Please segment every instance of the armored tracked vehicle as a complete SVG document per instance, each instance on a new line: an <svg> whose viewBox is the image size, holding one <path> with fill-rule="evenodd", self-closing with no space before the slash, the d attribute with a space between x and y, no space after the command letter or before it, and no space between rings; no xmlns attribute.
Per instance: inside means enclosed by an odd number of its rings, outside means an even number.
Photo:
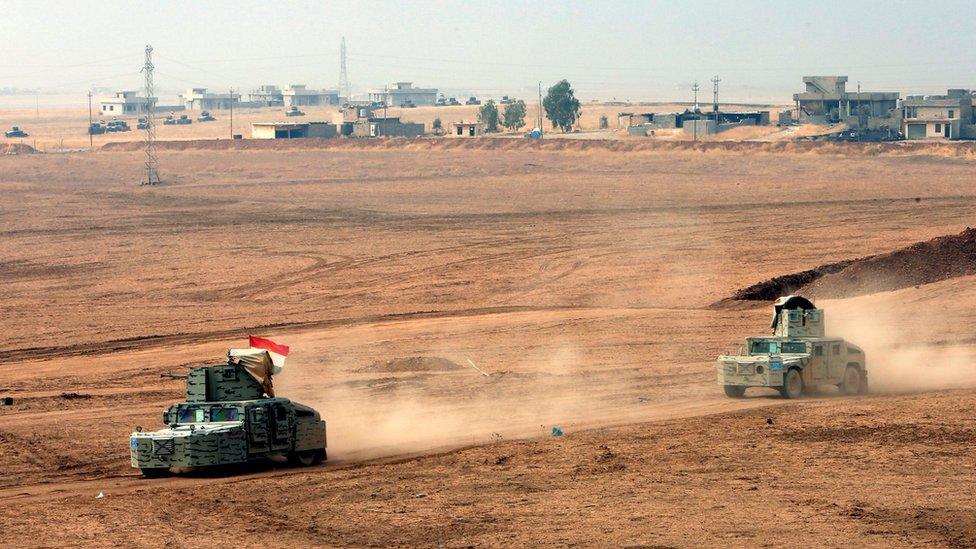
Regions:
<svg viewBox="0 0 976 549"><path fill-rule="evenodd" d="M859 347L840 338L825 336L825 313L804 296L792 295L780 298L775 302L771 336L751 337L746 339L745 349L738 354L720 356L717 360L717 377L727 396L735 398L742 397L748 387L768 387L778 389L784 398L799 398L807 389L817 386L835 385L844 393L850 395L867 393L868 386L865 353Z"/></svg>
<svg viewBox="0 0 976 549"><path fill-rule="evenodd" d="M187 377L186 401L172 405L163 414L164 429L148 432L138 428L130 436L131 466L140 469L146 477L164 476L172 468L216 466L236 464L284 455L292 463L304 466L316 464L326 459L326 425L316 410L284 398L274 397L270 382L270 358L242 359L230 358L228 364L193 368Z"/></svg>

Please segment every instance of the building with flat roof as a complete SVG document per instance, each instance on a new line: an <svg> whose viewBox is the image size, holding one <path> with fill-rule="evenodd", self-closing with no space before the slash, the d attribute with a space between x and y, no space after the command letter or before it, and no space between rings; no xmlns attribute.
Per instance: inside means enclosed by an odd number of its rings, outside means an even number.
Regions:
<svg viewBox="0 0 976 549"><path fill-rule="evenodd" d="M902 102L902 132L906 139L915 140L926 139L951 140L969 138L976 138L976 114L973 109L973 93L967 89L949 89L945 95L907 96Z"/></svg>
<svg viewBox="0 0 976 549"><path fill-rule="evenodd" d="M794 94L793 99L796 105L797 117L800 123L824 124L845 123L851 128L870 129L899 128L901 114L898 106L899 92L850 92L846 90L847 76L804 76L805 91Z"/></svg>
<svg viewBox="0 0 976 549"><path fill-rule="evenodd" d="M149 107L149 99L145 97L139 97L135 91L122 90L116 92L114 97L99 98L100 111L102 115L115 116L147 114Z"/></svg>
<svg viewBox="0 0 976 549"><path fill-rule="evenodd" d="M425 128L423 123L405 122L401 121L399 117L371 117L350 121L343 121L340 131L341 136L352 137L419 137L425 134Z"/></svg>
<svg viewBox="0 0 976 549"><path fill-rule="evenodd" d="M384 89L377 89L369 91L369 98L371 102L376 102L390 106L400 106L410 104L418 106L423 105L436 105L438 90L435 88L415 88L411 82L396 82Z"/></svg>
<svg viewBox="0 0 976 549"><path fill-rule="evenodd" d="M266 84L259 87L249 93L249 101L252 103L259 103L264 106L273 107L277 107L284 106L283 91L275 85Z"/></svg>
<svg viewBox="0 0 976 549"><path fill-rule="evenodd" d="M454 122L452 125L452 130L450 135L454 137L477 137L484 136L486 128L485 124L476 122Z"/></svg>
<svg viewBox="0 0 976 549"><path fill-rule="evenodd" d="M186 110L215 110L230 109L232 105L237 106L240 101L240 93L209 93L206 88L190 88L185 94L181 95L182 102Z"/></svg>
<svg viewBox="0 0 976 549"><path fill-rule="evenodd" d="M281 92L285 107L298 106L312 106L335 105L339 105L339 94L338 90L309 90L305 84L292 84Z"/></svg>
<svg viewBox="0 0 976 549"><path fill-rule="evenodd" d="M325 122L301 122L297 123L285 122L260 122L252 124L252 138L259 139L317 138L330 138L337 137L338 131L336 124Z"/></svg>

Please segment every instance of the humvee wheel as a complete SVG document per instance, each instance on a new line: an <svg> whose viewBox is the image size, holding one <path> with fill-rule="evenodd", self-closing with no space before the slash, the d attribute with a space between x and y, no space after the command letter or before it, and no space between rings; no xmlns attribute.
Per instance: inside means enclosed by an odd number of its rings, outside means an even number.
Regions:
<svg viewBox="0 0 976 549"><path fill-rule="evenodd" d="M318 451L314 450L307 450L290 454L288 457L289 462L294 465L303 466L310 466L317 463L316 459L318 455Z"/></svg>
<svg viewBox="0 0 976 549"><path fill-rule="evenodd" d="M170 472L170 468L140 468L141 472L145 478L159 478L169 476Z"/></svg>
<svg viewBox="0 0 976 549"><path fill-rule="evenodd" d="M859 394L862 394L862 387L866 388L866 384L863 380L860 372L855 366L847 366L841 387L842 392L846 395L851 396Z"/></svg>
<svg viewBox="0 0 976 549"><path fill-rule="evenodd" d="M804 385L800 371L798 369L792 368L787 373L784 380L784 384L780 391L781 395L785 398L790 399L794 399L799 398L802 394L804 389Z"/></svg>
<svg viewBox="0 0 976 549"><path fill-rule="evenodd" d="M743 386L725 385L724 390L726 396L732 398L742 398L744 395L746 387Z"/></svg>

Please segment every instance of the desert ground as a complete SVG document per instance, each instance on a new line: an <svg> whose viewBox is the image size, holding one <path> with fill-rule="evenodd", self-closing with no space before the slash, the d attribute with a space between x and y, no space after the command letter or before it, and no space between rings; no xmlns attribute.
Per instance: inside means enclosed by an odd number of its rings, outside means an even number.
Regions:
<svg viewBox="0 0 976 549"><path fill-rule="evenodd" d="M0 156L0 299L4 305L0 393L15 401L0 411L0 546L553 546L699 547L704 546L966 547L976 545L976 316L976 266L968 228L974 225L973 159L948 156L937 148L900 154L743 148L620 151L602 144L559 150L520 140L519 146L413 146L394 140L383 146L211 150L193 145L161 149L162 186L140 187L142 156L136 149ZM285 369L275 380L277 393L318 408L328 423L329 461L307 469L272 463L228 471L190 471L165 479L144 479L129 465L128 436L136 426L159 429L162 409L183 397L183 382L163 376L222 361L227 348L245 345L247 334L266 336L293 347ZM770 302L727 299L750 284L840 261L871 257L805 288L827 312L828 331L859 343L867 351L871 393L845 398L830 388L790 402L761 389L730 400L715 383L714 357L769 329Z"/></svg>

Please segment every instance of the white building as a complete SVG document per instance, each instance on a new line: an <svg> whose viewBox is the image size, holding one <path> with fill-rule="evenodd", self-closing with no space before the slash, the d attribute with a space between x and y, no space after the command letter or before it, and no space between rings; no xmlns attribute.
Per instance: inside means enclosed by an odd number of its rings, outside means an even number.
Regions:
<svg viewBox="0 0 976 549"><path fill-rule="evenodd" d="M240 94L236 93L211 93L207 92L207 88L190 88L185 94L181 95L182 102L186 110L213 110L228 109L240 102Z"/></svg>
<svg viewBox="0 0 976 549"><path fill-rule="evenodd" d="M396 82L384 89L376 89L369 92L369 101L382 103L391 106L400 106L409 103L419 106L422 105L436 105L438 89L434 88L414 88L411 82Z"/></svg>
<svg viewBox="0 0 976 549"><path fill-rule="evenodd" d="M338 90L309 90L305 84L292 84L281 92L285 107L298 106L310 106L333 105L339 104L339 94Z"/></svg>
<svg viewBox="0 0 976 549"><path fill-rule="evenodd" d="M902 132L908 140L924 139L950 140L976 137L974 113L972 106L973 96L969 89L949 89L946 95L908 96L902 103Z"/></svg>
<svg viewBox="0 0 976 549"><path fill-rule="evenodd" d="M103 116L139 115L147 113L149 102L147 97L138 97L135 91L117 91L114 97L104 98L99 99L100 107L100 111Z"/></svg>

